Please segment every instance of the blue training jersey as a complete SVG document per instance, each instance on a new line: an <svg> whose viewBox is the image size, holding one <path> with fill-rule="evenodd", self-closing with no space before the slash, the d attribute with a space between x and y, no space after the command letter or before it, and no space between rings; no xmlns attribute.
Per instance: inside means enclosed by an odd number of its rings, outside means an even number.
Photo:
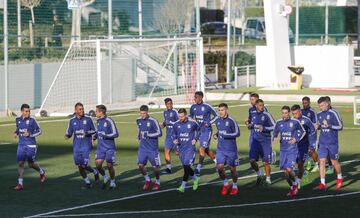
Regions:
<svg viewBox="0 0 360 218"><path fill-rule="evenodd" d="M320 111L317 115L320 127L320 129L319 144L328 145L338 145L338 131L341 131L343 128L343 124L340 116L337 112L332 109L329 109L329 110L321 112Z"/></svg>
<svg viewBox="0 0 360 218"><path fill-rule="evenodd" d="M216 120L218 116L214 108L210 105L206 103L202 103L200 104L193 104L190 109L190 118L191 118L197 122L200 126L201 129L207 129L207 128L211 129L211 124ZM208 127L205 126L205 123L209 124L208 125Z"/></svg>
<svg viewBox="0 0 360 218"><path fill-rule="evenodd" d="M305 116L301 116L298 120L299 120L303 128L305 129L306 133L306 134L298 144L299 147L304 146L310 146L314 148L316 147L317 136L317 132L316 131L315 126L309 118Z"/></svg>
<svg viewBox="0 0 360 218"><path fill-rule="evenodd" d="M96 132L95 137L97 137L98 141L97 149L100 150L116 149L115 143L115 139L119 136L118 130L115 124L115 123L110 117L104 116L103 118L99 118L97 121Z"/></svg>
<svg viewBox="0 0 360 218"><path fill-rule="evenodd" d="M174 141L175 139L179 141L179 144L176 145L176 149L180 152L184 152L188 149L194 149L194 145L192 145L192 140L199 140L200 127L199 126L197 122L190 118L189 117L186 121L182 122L179 120L174 124L173 139Z"/></svg>
<svg viewBox="0 0 360 218"><path fill-rule="evenodd" d="M162 125L166 127L166 138L170 139L172 137L173 133L173 126L178 119L178 112L174 109L168 109L170 110L165 110L163 113L164 120Z"/></svg>
<svg viewBox="0 0 360 218"><path fill-rule="evenodd" d="M302 115L308 117L314 125L317 124L317 114L315 110L313 108L309 107L307 108L303 108L301 109Z"/></svg>
<svg viewBox="0 0 360 218"><path fill-rule="evenodd" d="M280 150L283 151L291 151L297 149L297 144L305 135L306 133L305 129L302 126L299 120L292 118L291 118L287 120L281 119L277 121L274 130L273 134L273 138L277 138L277 137L280 133ZM298 142L294 144L290 144L288 143L291 139L295 138L296 142Z"/></svg>
<svg viewBox="0 0 360 218"><path fill-rule="evenodd" d="M215 122L218 131L217 132L218 142L217 149L218 149L225 152L237 152L237 147L236 138L240 136L240 131L239 127L237 123L234 119L229 116L223 118L219 117Z"/></svg>
<svg viewBox="0 0 360 218"><path fill-rule="evenodd" d="M142 119L140 116L136 121L138 128L138 140L140 141L140 145L139 148L141 149L145 149L151 151L158 150L159 147L158 142L158 138L162 136L162 131L157 120L150 116L146 117L148 118ZM142 135L141 133L143 133L143 137Z"/></svg>
<svg viewBox="0 0 360 218"><path fill-rule="evenodd" d="M40 127L35 118L32 117L24 118L20 116L16 118L16 128L15 133L19 138L19 143L18 141L19 146L36 145L36 137L40 135L41 135L42 132ZM31 135L27 136L24 136L25 131L26 132L27 132Z"/></svg>
<svg viewBox="0 0 360 218"><path fill-rule="evenodd" d="M271 130L272 132L275 126L275 121L271 115L271 114L265 111L260 112L252 113L250 129L251 127L251 137L256 140L261 141L264 139L268 139L271 138Z"/></svg>
<svg viewBox="0 0 360 218"><path fill-rule="evenodd" d="M79 118L75 115L74 117L69 120L68 127L65 134L70 139L73 135L73 150L76 151L88 151L92 150L93 145L92 142L93 135L97 132L96 131L92 118L86 115L83 116Z"/></svg>

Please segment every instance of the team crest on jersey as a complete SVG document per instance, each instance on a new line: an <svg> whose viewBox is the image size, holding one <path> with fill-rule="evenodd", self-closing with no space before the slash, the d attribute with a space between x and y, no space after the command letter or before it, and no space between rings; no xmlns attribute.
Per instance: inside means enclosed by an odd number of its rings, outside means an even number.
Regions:
<svg viewBox="0 0 360 218"><path fill-rule="evenodd" d="M150 127L150 122L147 122L147 127Z"/></svg>
<svg viewBox="0 0 360 218"><path fill-rule="evenodd" d="M291 121L289 124L290 128L294 127L293 126L293 123Z"/></svg>
<svg viewBox="0 0 360 218"><path fill-rule="evenodd" d="M280 127L283 127L283 124L281 124Z"/></svg>
<svg viewBox="0 0 360 218"><path fill-rule="evenodd" d="M310 112L306 115L309 117L311 116Z"/></svg>
<svg viewBox="0 0 360 218"><path fill-rule="evenodd" d="M330 115L327 115L326 119L329 120L330 120Z"/></svg>
<svg viewBox="0 0 360 218"><path fill-rule="evenodd" d="M181 126L178 126L178 128L181 128Z"/></svg>
<svg viewBox="0 0 360 218"><path fill-rule="evenodd" d="M305 121L303 120L301 120L301 124L304 125L305 123Z"/></svg>
<svg viewBox="0 0 360 218"><path fill-rule="evenodd" d="M30 121L31 120L26 120L26 125L29 125Z"/></svg>
<svg viewBox="0 0 360 218"><path fill-rule="evenodd" d="M188 124L187 127L189 130L191 128L191 124Z"/></svg>
<svg viewBox="0 0 360 218"><path fill-rule="evenodd" d="M78 124L75 122L72 124L76 126Z"/></svg>
<svg viewBox="0 0 360 218"><path fill-rule="evenodd" d="M170 117L173 117L173 113L170 113Z"/></svg>
<svg viewBox="0 0 360 218"><path fill-rule="evenodd" d="M261 119L261 121L264 121L265 120L265 116L262 116Z"/></svg>
<svg viewBox="0 0 360 218"><path fill-rule="evenodd" d="M203 106L201 109L201 111L205 111L205 107Z"/></svg>
<svg viewBox="0 0 360 218"><path fill-rule="evenodd" d="M86 119L85 121L84 119L83 124L86 125L87 123Z"/></svg>
<svg viewBox="0 0 360 218"><path fill-rule="evenodd" d="M220 125L220 122L217 122L217 125Z"/></svg>
<svg viewBox="0 0 360 218"><path fill-rule="evenodd" d="M227 121L226 120L225 126L229 126L229 122Z"/></svg>
<svg viewBox="0 0 360 218"><path fill-rule="evenodd" d="M107 123L105 122L103 126L106 128L107 127Z"/></svg>

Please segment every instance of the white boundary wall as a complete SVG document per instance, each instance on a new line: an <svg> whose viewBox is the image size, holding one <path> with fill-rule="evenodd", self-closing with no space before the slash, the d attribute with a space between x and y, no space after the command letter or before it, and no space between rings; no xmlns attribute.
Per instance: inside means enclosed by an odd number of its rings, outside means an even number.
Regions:
<svg viewBox="0 0 360 218"><path fill-rule="evenodd" d="M353 64L354 56L353 47L345 45L336 46L328 45L321 45L317 46L295 46L291 48L292 58L292 64L304 66L305 69L303 79L303 83L305 87L316 88L349 88L354 86L354 62ZM273 82L276 82L273 74L269 70L268 66L272 65L271 60L271 52L267 46L256 46L256 86L272 87ZM288 69L288 80L290 80L290 72Z"/></svg>

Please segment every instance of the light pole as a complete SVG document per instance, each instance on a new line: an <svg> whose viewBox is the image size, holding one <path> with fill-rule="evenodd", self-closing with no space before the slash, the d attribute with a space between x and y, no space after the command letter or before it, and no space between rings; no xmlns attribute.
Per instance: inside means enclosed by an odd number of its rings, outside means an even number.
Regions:
<svg viewBox="0 0 360 218"><path fill-rule="evenodd" d="M3 0L4 12L3 16L4 40L3 39L4 45L4 108L7 114L9 106L8 103L8 4L7 0Z"/></svg>

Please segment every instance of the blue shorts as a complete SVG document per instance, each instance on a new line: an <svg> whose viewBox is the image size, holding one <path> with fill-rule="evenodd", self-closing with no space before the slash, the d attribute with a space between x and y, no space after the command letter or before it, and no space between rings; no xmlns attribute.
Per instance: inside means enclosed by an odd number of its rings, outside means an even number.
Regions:
<svg viewBox="0 0 360 218"><path fill-rule="evenodd" d="M263 162L270 163L271 161L272 148L271 144L271 140L270 138L268 139L264 139L263 141L259 141L255 139L250 139L250 145L249 158L250 160L254 160L258 161L261 157Z"/></svg>
<svg viewBox="0 0 360 218"><path fill-rule="evenodd" d="M35 145L19 145L17 151L17 161L20 162L28 161L29 162L35 162L37 150L37 146Z"/></svg>
<svg viewBox="0 0 360 218"><path fill-rule="evenodd" d="M115 163L116 161L116 153L115 149L99 150L99 149L96 151L95 160L104 160L108 163Z"/></svg>
<svg viewBox="0 0 360 218"><path fill-rule="evenodd" d="M180 151L179 154L179 158L182 164L183 165L187 165L192 166L195 160L195 148L193 149L188 149L184 151Z"/></svg>
<svg viewBox="0 0 360 218"><path fill-rule="evenodd" d="M332 145L325 145L319 144L318 151L318 155L319 159L325 159L329 157L330 157L331 160L338 160L339 156L339 145L336 144Z"/></svg>
<svg viewBox="0 0 360 218"><path fill-rule="evenodd" d="M308 157L309 150L309 146L305 146L301 145L303 146L298 146L298 152L297 159L297 163L304 163Z"/></svg>
<svg viewBox="0 0 360 218"><path fill-rule="evenodd" d="M174 144L172 139L167 137L166 137L164 141L164 148L167 149L172 150L174 149L176 145Z"/></svg>
<svg viewBox="0 0 360 218"><path fill-rule="evenodd" d="M297 159L298 153L297 149L292 151L280 151L280 169L283 170L287 170L285 169L289 168L293 169L295 165Z"/></svg>
<svg viewBox="0 0 360 218"><path fill-rule="evenodd" d="M161 162L160 157L158 150L154 151L150 151L143 149L139 149L138 152L138 164L146 165L148 161L150 162L153 167L159 167L161 166Z"/></svg>
<svg viewBox="0 0 360 218"><path fill-rule="evenodd" d="M235 167L239 165L238 157L238 153L236 152L231 152L227 151L227 152L219 150L217 150L216 155L216 160L217 164L225 164L225 163L231 167Z"/></svg>
<svg viewBox="0 0 360 218"><path fill-rule="evenodd" d="M91 151L74 151L74 161L75 165L80 166L88 166L90 158L90 155Z"/></svg>
<svg viewBox="0 0 360 218"><path fill-rule="evenodd" d="M201 130L199 139L200 145L200 147L207 148L209 148L211 141L212 133L212 129L205 129Z"/></svg>

